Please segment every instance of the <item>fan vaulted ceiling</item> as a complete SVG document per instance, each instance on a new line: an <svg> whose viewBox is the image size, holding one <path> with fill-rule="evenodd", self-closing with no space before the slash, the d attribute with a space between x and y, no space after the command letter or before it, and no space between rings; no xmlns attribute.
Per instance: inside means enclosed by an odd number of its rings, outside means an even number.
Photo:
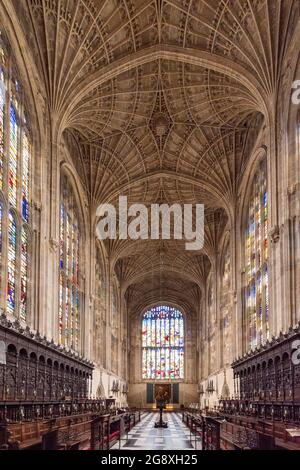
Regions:
<svg viewBox="0 0 300 470"><path fill-rule="evenodd" d="M199 302L200 290L219 240L234 212L238 186L256 138L264 122L272 112L270 98L278 85L284 50L289 45L290 35L299 17L299 1L290 0L13 0L26 32L48 100L54 133L64 135L93 209L101 202L116 201L119 195L127 195L132 202L204 203L206 208L206 227L205 246L202 253L186 252L179 242L139 241L112 241L107 244L107 249L119 278L127 292L127 300L134 310L157 300L167 300L184 305L193 310Z"/></svg>

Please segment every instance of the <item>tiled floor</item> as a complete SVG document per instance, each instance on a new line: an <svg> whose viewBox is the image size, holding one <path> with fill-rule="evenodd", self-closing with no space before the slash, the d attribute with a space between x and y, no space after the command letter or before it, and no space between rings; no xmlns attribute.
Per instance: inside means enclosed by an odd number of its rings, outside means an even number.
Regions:
<svg viewBox="0 0 300 470"><path fill-rule="evenodd" d="M194 448L190 441L190 431L182 422L180 414L174 413L165 413L163 419L168 422L168 428L162 429L154 428L154 424L159 418L159 413L148 413L143 416L141 422L132 429L128 435L123 437L121 444L121 449L134 450L186 450ZM119 443L118 442L112 449L119 449Z"/></svg>

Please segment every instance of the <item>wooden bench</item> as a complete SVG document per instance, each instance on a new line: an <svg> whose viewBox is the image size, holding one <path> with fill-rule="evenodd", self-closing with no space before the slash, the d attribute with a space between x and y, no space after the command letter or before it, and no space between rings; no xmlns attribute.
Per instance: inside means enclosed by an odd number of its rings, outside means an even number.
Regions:
<svg viewBox="0 0 300 470"><path fill-rule="evenodd" d="M4 446L4 448L13 449L21 449L19 450L35 447L42 447L42 439L44 435L53 430L54 424L54 420L49 420L47 421L37 421L17 423L10 424L3 426L4 431L2 435L6 437L0 443L0 448Z"/></svg>
<svg viewBox="0 0 300 470"><path fill-rule="evenodd" d="M5 449L29 449L34 447L43 448L43 442L47 442L47 435L51 435L52 439L52 446L54 446L55 439L52 433L57 431L57 448L69 448L91 439L91 424L93 418L91 414L85 414L83 415L75 415L71 417L63 417L45 420L39 420L28 422L14 423L2 425L0 435L0 448ZM63 440L62 436L66 437Z"/></svg>

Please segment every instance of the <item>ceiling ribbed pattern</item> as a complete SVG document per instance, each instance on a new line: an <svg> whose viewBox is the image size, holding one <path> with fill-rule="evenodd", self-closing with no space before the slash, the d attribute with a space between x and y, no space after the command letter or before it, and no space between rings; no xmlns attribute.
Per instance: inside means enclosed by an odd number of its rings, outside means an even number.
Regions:
<svg viewBox="0 0 300 470"><path fill-rule="evenodd" d="M204 253L186 253L181 242L148 242L112 241L106 247L121 281L125 286L134 310L144 302L161 299L184 302L192 309L197 303L203 281L203 258L212 258L234 207L239 183L262 123L272 111L271 98L278 87L284 55L299 17L299 2L295 0L27 0L12 0L24 24L49 104L54 130L64 135L93 209L101 202L116 201L119 195L127 195L130 202L204 203L207 209Z"/></svg>

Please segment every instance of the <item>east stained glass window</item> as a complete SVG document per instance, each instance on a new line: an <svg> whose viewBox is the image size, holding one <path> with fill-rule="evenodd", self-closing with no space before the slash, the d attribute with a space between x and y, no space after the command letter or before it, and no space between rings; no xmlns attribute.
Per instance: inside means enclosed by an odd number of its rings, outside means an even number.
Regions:
<svg viewBox="0 0 300 470"><path fill-rule="evenodd" d="M59 282L59 342L64 345L74 350L78 350L79 346L80 328L80 299L81 295L80 284L80 271L79 267L80 261L80 239L79 220L77 207L73 189L66 175L63 175L61 181L60 221Z"/></svg>
<svg viewBox="0 0 300 470"><path fill-rule="evenodd" d="M142 321L142 378L154 380L179 379L184 379L184 321L182 313L178 310L170 306L162 305L151 308L144 313Z"/></svg>
<svg viewBox="0 0 300 470"><path fill-rule="evenodd" d="M26 322L28 318L28 301L30 229L30 186L32 146L29 127L25 115L24 94L17 78L18 73L14 65L14 61L4 34L0 30L0 194L3 201L1 213L2 221L0 228L0 237L2 241L2 265L7 268L0 288L6 290L6 309L8 313L17 317Z"/></svg>
<svg viewBox="0 0 300 470"><path fill-rule="evenodd" d="M269 321L268 268L268 209L267 176L266 162L264 159L260 164L253 180L247 215L247 221L245 237L245 273L246 283L245 290L247 332L250 349L253 349L265 342L269 335Z"/></svg>

